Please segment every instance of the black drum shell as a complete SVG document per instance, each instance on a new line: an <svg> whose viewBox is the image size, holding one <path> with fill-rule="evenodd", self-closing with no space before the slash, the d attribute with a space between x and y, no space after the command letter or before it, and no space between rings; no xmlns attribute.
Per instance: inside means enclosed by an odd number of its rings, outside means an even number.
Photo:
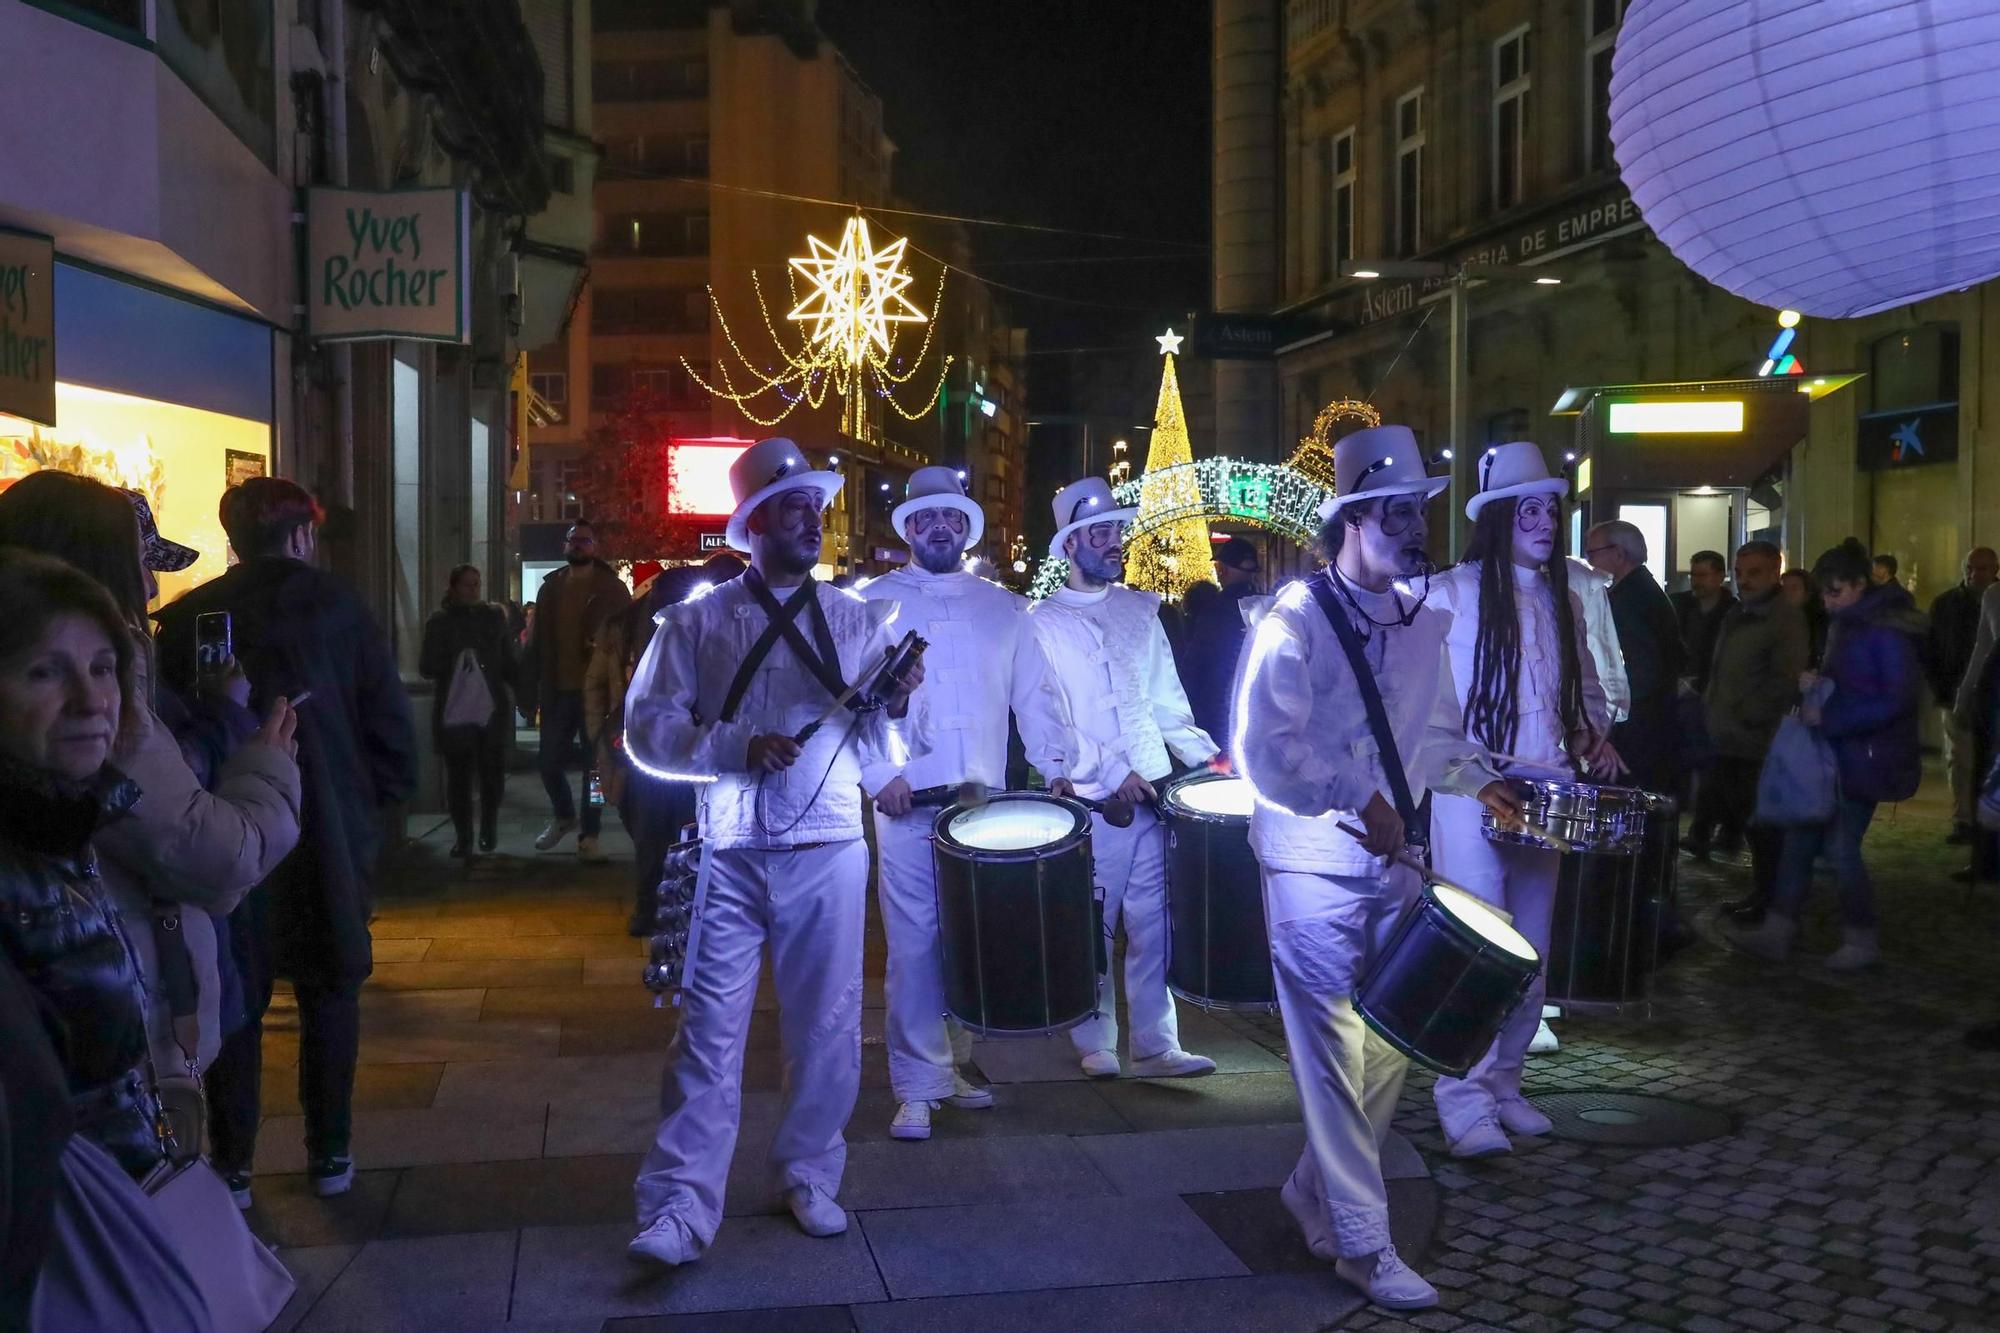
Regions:
<svg viewBox="0 0 2000 1333"><path fill-rule="evenodd" d="M1355 991L1354 1007L1367 1024L1393 1048L1439 1073L1460 1078L1479 1061L1531 987L1541 963L1508 952L1452 917L1427 888L1408 908Z"/></svg>
<svg viewBox="0 0 2000 1333"><path fill-rule="evenodd" d="M966 847L948 834L950 822L969 807L954 804L941 811L934 826L933 845L944 996L947 1011L967 1029L983 1036L1036 1035L1070 1028L1093 1014L1097 1008L1101 915L1095 895L1088 811L1077 803L1035 793L1001 793L994 800L1033 799L1059 805L1075 817L1075 830L1057 841L1032 849L997 851Z"/></svg>
<svg viewBox="0 0 2000 1333"><path fill-rule="evenodd" d="M1200 773L1169 786L1159 805L1166 832L1170 948L1167 983L1176 996L1208 1008L1269 1010L1277 1004L1259 865L1249 845L1247 817L1213 815L1191 809L1174 798L1186 786L1220 778Z"/></svg>
<svg viewBox="0 0 2000 1333"><path fill-rule="evenodd" d="M1643 999L1658 959L1659 934L1669 919L1675 895L1679 808L1671 798L1656 795L1646 813L1643 843L1636 857L1582 853L1562 856L1553 911L1546 990L1550 1001L1623 1005Z"/></svg>

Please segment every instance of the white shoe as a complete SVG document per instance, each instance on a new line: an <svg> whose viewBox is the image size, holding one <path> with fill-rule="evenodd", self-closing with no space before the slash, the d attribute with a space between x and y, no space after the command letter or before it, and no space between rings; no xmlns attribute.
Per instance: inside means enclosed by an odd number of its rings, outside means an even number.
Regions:
<svg viewBox="0 0 2000 1333"><path fill-rule="evenodd" d="M1297 1184L1295 1175L1287 1177L1280 1191L1281 1201L1300 1228L1310 1252L1322 1261L1335 1262L1339 1256L1326 1220L1321 1211Z"/></svg>
<svg viewBox="0 0 2000 1333"><path fill-rule="evenodd" d="M1506 1132L1517 1135L1534 1137L1548 1134L1553 1128L1553 1122L1524 1097L1512 1097L1499 1102L1497 1110L1500 1123Z"/></svg>
<svg viewBox="0 0 2000 1333"><path fill-rule="evenodd" d="M954 1072L954 1092L945 1099L946 1104L959 1109L988 1109L994 1104L994 1095L990 1089L973 1085L960 1074Z"/></svg>
<svg viewBox="0 0 2000 1333"><path fill-rule="evenodd" d="M699 1259L702 1249L685 1220L670 1214L657 1218L628 1244L627 1257L640 1260L649 1260L673 1268Z"/></svg>
<svg viewBox="0 0 2000 1333"><path fill-rule="evenodd" d="M822 1186L809 1184L795 1187L785 1192L785 1201L803 1231L811 1236L824 1238L844 1233L848 1227L848 1216Z"/></svg>
<svg viewBox="0 0 2000 1333"><path fill-rule="evenodd" d="M1543 1003L1540 1017L1545 1020L1550 1019L1558 1019L1562 1017L1562 1011L1561 1006L1551 1003Z"/></svg>
<svg viewBox="0 0 2000 1333"><path fill-rule="evenodd" d="M1080 1063L1083 1071L1089 1077L1099 1079L1119 1078L1121 1071L1120 1063L1114 1052L1100 1050L1091 1052L1083 1056Z"/></svg>
<svg viewBox="0 0 2000 1333"><path fill-rule="evenodd" d="M600 864L608 862L609 858L601 849L598 838L591 836L581 836L578 841L578 855L581 862L591 864Z"/></svg>
<svg viewBox="0 0 2000 1333"><path fill-rule="evenodd" d="M1213 1060L1178 1048L1173 1048L1159 1054L1134 1061L1132 1071L1136 1078L1169 1078L1198 1077L1214 1072L1216 1067Z"/></svg>
<svg viewBox="0 0 2000 1333"><path fill-rule="evenodd" d="M572 817L567 819L559 818L552 818L533 842L538 851L548 851L557 846L565 836L578 826L577 818Z"/></svg>
<svg viewBox="0 0 2000 1333"><path fill-rule="evenodd" d="M1556 1035L1544 1018L1539 1024L1536 1032L1527 1048L1527 1053L1532 1054L1550 1053L1559 1050L1560 1044Z"/></svg>
<svg viewBox="0 0 2000 1333"><path fill-rule="evenodd" d="M1490 1114L1483 1117L1462 1135L1450 1140L1450 1154L1456 1158L1477 1159L1511 1152L1512 1146L1495 1115Z"/></svg>
<svg viewBox="0 0 2000 1333"><path fill-rule="evenodd" d="M1875 965L1880 961L1879 938L1875 930L1857 930L1849 928L1844 931L1842 945L1824 961L1829 970L1842 971L1857 970Z"/></svg>
<svg viewBox="0 0 2000 1333"><path fill-rule="evenodd" d="M1335 1268L1340 1277L1363 1292L1373 1304L1389 1309L1406 1310L1429 1308L1438 1304L1439 1297L1435 1288L1402 1261L1393 1246L1386 1246L1371 1256L1336 1259Z"/></svg>
<svg viewBox="0 0 2000 1333"><path fill-rule="evenodd" d="M901 1103L889 1129L890 1138L910 1141L927 1140L931 1135L931 1114L935 1104L927 1099Z"/></svg>

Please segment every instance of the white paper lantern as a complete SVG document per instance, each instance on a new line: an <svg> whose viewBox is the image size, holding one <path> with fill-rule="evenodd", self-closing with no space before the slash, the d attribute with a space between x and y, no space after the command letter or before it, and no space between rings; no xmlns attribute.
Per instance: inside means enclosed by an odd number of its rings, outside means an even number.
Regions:
<svg viewBox="0 0 2000 1333"><path fill-rule="evenodd" d="M1633 0L1618 39L1611 96L1611 129L1622 177L1651 229L1681 261L1709 281L1747 300L1824 317L1862 316L2000 276L2000 0Z"/></svg>

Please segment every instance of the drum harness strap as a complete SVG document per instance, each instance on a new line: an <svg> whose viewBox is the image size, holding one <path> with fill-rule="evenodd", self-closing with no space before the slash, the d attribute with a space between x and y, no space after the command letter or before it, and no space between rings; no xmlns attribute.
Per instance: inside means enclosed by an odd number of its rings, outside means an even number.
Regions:
<svg viewBox="0 0 2000 1333"><path fill-rule="evenodd" d="M1415 849L1419 859L1428 860L1428 842L1407 782L1407 778L1372 668L1367 663L1362 640L1335 596L1330 564L1325 571L1305 581L1307 588L1327 618L1349 661L1389 784L1391 798L1404 825L1406 844Z"/></svg>

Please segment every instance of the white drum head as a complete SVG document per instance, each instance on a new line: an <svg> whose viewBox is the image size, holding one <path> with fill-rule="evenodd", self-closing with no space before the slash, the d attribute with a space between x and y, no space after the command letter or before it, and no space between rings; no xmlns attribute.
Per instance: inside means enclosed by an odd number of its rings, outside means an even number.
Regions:
<svg viewBox="0 0 2000 1333"><path fill-rule="evenodd" d="M1247 779L1235 776L1221 776L1197 781L1184 782L1173 790L1173 799L1191 812L1205 816L1248 819L1252 813L1255 793Z"/></svg>
<svg viewBox="0 0 2000 1333"><path fill-rule="evenodd" d="M1070 808L1039 800L1001 798L954 816L947 826L951 838L965 847L981 851L1014 851L1031 849L1053 843L1069 836L1075 831L1076 819Z"/></svg>
<svg viewBox="0 0 2000 1333"><path fill-rule="evenodd" d="M1489 942L1524 960L1537 961L1538 955L1530 943L1489 905L1469 893L1450 885L1433 881L1431 891L1439 905L1455 919Z"/></svg>

